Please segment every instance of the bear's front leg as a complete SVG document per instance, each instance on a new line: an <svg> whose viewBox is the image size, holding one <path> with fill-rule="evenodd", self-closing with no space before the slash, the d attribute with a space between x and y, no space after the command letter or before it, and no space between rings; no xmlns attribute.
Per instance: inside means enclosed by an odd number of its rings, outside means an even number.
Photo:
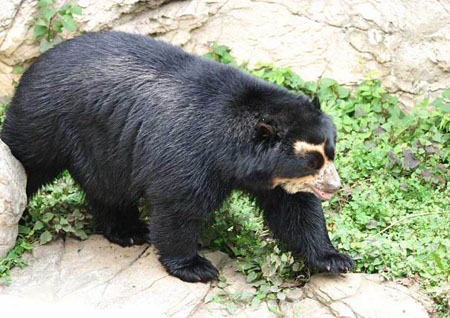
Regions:
<svg viewBox="0 0 450 318"><path fill-rule="evenodd" d="M283 241L291 251L305 258L308 264L315 267L322 272L332 272L334 273L350 271L354 266L354 262L350 257L337 251L333 246L329 238L327 230L320 200L312 194L303 192L295 194L289 194L280 188L276 188L269 191L265 191L257 194L257 201L259 205L264 212L264 217L267 224L276 237Z"/></svg>
<svg viewBox="0 0 450 318"><path fill-rule="evenodd" d="M172 206L165 207L157 205L153 207L153 211L149 222L151 242L158 250L160 256L159 259L161 263L166 269L168 273L187 282L206 282L218 279L218 271L207 259L199 255L197 246L202 227L203 220L192 216L190 212L176 209Z"/></svg>

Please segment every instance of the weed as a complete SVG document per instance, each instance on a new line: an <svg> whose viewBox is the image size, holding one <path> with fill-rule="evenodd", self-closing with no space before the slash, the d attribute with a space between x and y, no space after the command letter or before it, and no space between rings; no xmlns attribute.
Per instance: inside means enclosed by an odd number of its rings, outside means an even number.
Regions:
<svg viewBox="0 0 450 318"><path fill-rule="evenodd" d="M63 41L63 35L64 31L68 32L72 32L76 30L76 24L73 17L75 15L81 15L82 11L80 6L73 2L64 3L61 7L57 7L55 0L40 0L38 3L39 10L35 19L34 34L35 39L39 41L39 48L41 53L42 53L55 46Z"/></svg>

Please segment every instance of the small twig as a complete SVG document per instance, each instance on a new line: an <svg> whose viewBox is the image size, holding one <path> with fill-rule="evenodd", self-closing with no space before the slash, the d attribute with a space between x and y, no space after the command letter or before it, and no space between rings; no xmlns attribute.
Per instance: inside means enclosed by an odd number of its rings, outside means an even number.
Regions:
<svg viewBox="0 0 450 318"><path fill-rule="evenodd" d="M406 220L411 218L423 216L437 214L439 214L448 213L444 211L440 211L438 212L434 212L422 213L411 215L406 216L395 222L391 224L382 230L371 237L370 239L374 239L374 238L388 230L398 224Z"/></svg>

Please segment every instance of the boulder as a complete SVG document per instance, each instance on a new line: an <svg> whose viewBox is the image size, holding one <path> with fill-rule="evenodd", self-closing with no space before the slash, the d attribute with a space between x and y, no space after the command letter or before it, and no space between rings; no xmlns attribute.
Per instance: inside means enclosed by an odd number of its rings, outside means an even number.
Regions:
<svg viewBox="0 0 450 318"><path fill-rule="evenodd" d="M18 223L26 206L27 201L26 192L26 176L24 168L21 164L12 154L7 145L0 140L0 258L4 258L6 254L15 244L18 233Z"/></svg>
<svg viewBox="0 0 450 318"><path fill-rule="evenodd" d="M0 282L0 306L2 313L21 316L31 307L34 315L41 312L51 316L66 312L85 314L94 314L119 311L123 313L132 314L146 312L155 317L187 317L198 318L221 317L240 317L245 318L278 317L273 309L278 307L286 318L302 317L315 318L331 317L348 317L367 318L390 317L421 318L429 317L427 309L432 302L417 289L405 287L395 282L386 281L378 275L355 274L339 275L330 275L322 274L313 276L304 288L293 288L284 301L263 301L255 307L239 303L233 303L232 298L236 293L248 293L255 295L256 290L236 268L234 261L223 253L206 251L202 252L220 271L222 277L226 279L227 287L219 288L217 283L187 283L168 275L159 262L156 251L150 246L146 245L123 248L109 242L101 236L94 235L83 241L72 239L60 240L36 247L24 256L29 265L23 269L17 268L12 269L9 286ZM214 301L215 297L225 293L231 297L221 302Z"/></svg>

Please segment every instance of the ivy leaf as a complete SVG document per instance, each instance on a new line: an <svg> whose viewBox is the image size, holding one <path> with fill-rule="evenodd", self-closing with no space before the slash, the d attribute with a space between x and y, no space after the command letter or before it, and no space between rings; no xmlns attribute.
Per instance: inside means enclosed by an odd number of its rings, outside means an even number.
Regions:
<svg viewBox="0 0 450 318"><path fill-rule="evenodd" d="M420 172L422 176L423 176L425 180L430 180L432 176L431 169L427 168L425 169Z"/></svg>
<svg viewBox="0 0 450 318"><path fill-rule="evenodd" d="M40 244L43 245L47 243L52 240L52 234L48 231L47 230L43 232L40 236Z"/></svg>
<svg viewBox="0 0 450 318"><path fill-rule="evenodd" d="M207 53L202 56L206 58L209 59L214 59L214 55L210 52Z"/></svg>
<svg viewBox="0 0 450 318"><path fill-rule="evenodd" d="M53 1L54 0L41 0L38 2L38 6L41 7L46 7L52 5Z"/></svg>
<svg viewBox="0 0 450 318"><path fill-rule="evenodd" d="M15 74L22 74L24 71L24 67L21 65L15 65L13 68L12 73Z"/></svg>
<svg viewBox="0 0 450 318"><path fill-rule="evenodd" d="M430 105L434 107L438 108L442 107L443 103L443 98L437 98L431 102Z"/></svg>
<svg viewBox="0 0 450 318"><path fill-rule="evenodd" d="M33 244L25 242L23 242L21 246L26 250L32 250L34 246L33 245Z"/></svg>
<svg viewBox="0 0 450 318"><path fill-rule="evenodd" d="M65 15L61 16L61 21L64 28L69 31L74 31L76 28L76 24L73 18L69 15Z"/></svg>
<svg viewBox="0 0 450 318"><path fill-rule="evenodd" d="M369 229L376 229L378 225L378 222L375 220L371 220L366 224L366 228Z"/></svg>
<svg viewBox="0 0 450 318"><path fill-rule="evenodd" d="M350 89L344 88L346 87L338 86L336 90L337 94L338 94L339 98L343 99L348 97L350 94Z"/></svg>
<svg viewBox="0 0 450 318"><path fill-rule="evenodd" d="M45 8L44 10L43 8L44 18L47 20L45 21L50 21L55 14L57 12L54 9L50 8Z"/></svg>
<svg viewBox="0 0 450 318"><path fill-rule="evenodd" d="M228 302L226 305L226 307L229 313L233 315L236 312L236 308L233 302Z"/></svg>
<svg viewBox="0 0 450 318"><path fill-rule="evenodd" d="M228 286L229 285L225 282L219 282L218 285L219 288L224 288Z"/></svg>
<svg viewBox="0 0 450 318"><path fill-rule="evenodd" d="M354 113L355 118L358 118L367 116L367 112L365 111L361 105L357 105L355 108L355 115Z"/></svg>
<svg viewBox="0 0 450 318"><path fill-rule="evenodd" d="M320 80L320 84L321 88L328 88L336 84L337 84L336 80L328 78L323 78Z"/></svg>
<svg viewBox="0 0 450 318"><path fill-rule="evenodd" d="M47 27L48 26L48 22L44 21L42 18L38 18L35 23L35 25L43 26Z"/></svg>
<svg viewBox="0 0 450 318"><path fill-rule="evenodd" d="M22 234L27 235L30 231L31 229L27 226L23 225L19 225L19 234Z"/></svg>
<svg viewBox="0 0 450 318"><path fill-rule="evenodd" d="M81 15L82 13L82 8L78 5L74 4L71 4L70 9L71 13L77 15Z"/></svg>
<svg viewBox="0 0 450 318"><path fill-rule="evenodd" d="M430 154L434 153L438 153L439 150L437 150L439 149L431 145L430 146L426 146L425 149L426 153Z"/></svg>
<svg viewBox="0 0 450 318"><path fill-rule="evenodd" d="M282 292L278 292L277 294L277 298L281 301L284 301L286 298L286 294Z"/></svg>
<svg viewBox="0 0 450 318"><path fill-rule="evenodd" d="M435 262L439 269L444 270L445 268L445 267L442 262L441 258L439 256L436 252L435 252L431 253L431 254Z"/></svg>
<svg viewBox="0 0 450 318"><path fill-rule="evenodd" d="M44 226L44 225L41 221L37 221L34 226L34 229L37 230L41 230Z"/></svg>
<svg viewBox="0 0 450 318"><path fill-rule="evenodd" d="M215 54L216 54L222 57L227 53L229 52L229 51L228 47L224 46L225 45L221 45L214 49Z"/></svg>
<svg viewBox="0 0 450 318"><path fill-rule="evenodd" d="M385 133L385 131L380 125L375 132L374 135L377 136L381 135L381 134Z"/></svg>
<svg viewBox="0 0 450 318"><path fill-rule="evenodd" d="M450 113L450 103L448 103L443 105L439 108L445 113Z"/></svg>
<svg viewBox="0 0 450 318"><path fill-rule="evenodd" d="M53 220L54 215L53 213L47 212L47 214L46 212L42 218L42 221L46 223L48 223L52 218Z"/></svg>
<svg viewBox="0 0 450 318"><path fill-rule="evenodd" d="M305 85L306 90L313 92L316 92L317 90L317 84L314 82L308 81L310 82L306 82Z"/></svg>
<svg viewBox="0 0 450 318"><path fill-rule="evenodd" d="M408 192L408 187L406 183L404 182L402 183L401 183L400 187L402 190L406 192L407 190Z"/></svg>
<svg viewBox="0 0 450 318"><path fill-rule="evenodd" d="M247 276L247 282L249 282L249 283L254 281L259 276L254 272L250 272Z"/></svg>
<svg viewBox="0 0 450 318"><path fill-rule="evenodd" d="M47 34L48 30L47 26L39 25L35 25L33 34L35 38L39 37L43 35Z"/></svg>
<svg viewBox="0 0 450 318"><path fill-rule="evenodd" d="M45 38L40 41L39 49L42 54L48 50L53 47L53 43Z"/></svg>
<svg viewBox="0 0 450 318"><path fill-rule="evenodd" d="M413 169L419 165L420 163L419 161L415 160L414 161L414 156L410 149L406 149L404 150L403 151L403 157L404 155L403 161L403 165L405 169Z"/></svg>
<svg viewBox="0 0 450 318"><path fill-rule="evenodd" d="M277 305L268 305L268 307L269 311L277 315L279 315L280 311Z"/></svg>

